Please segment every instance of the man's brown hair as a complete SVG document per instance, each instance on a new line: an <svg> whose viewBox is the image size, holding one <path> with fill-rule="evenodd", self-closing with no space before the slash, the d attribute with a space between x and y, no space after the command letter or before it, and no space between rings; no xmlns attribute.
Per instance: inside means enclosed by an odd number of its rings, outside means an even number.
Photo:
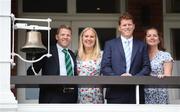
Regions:
<svg viewBox="0 0 180 112"><path fill-rule="evenodd" d="M130 13L126 12L122 14L119 18L119 26L121 23L121 21L125 19L126 20L132 20L133 24L134 23L134 19L132 15Z"/></svg>
<svg viewBox="0 0 180 112"><path fill-rule="evenodd" d="M71 31L72 34L72 30L70 26L66 25L60 25L56 33L56 34L60 34L59 33L61 29L67 29Z"/></svg>

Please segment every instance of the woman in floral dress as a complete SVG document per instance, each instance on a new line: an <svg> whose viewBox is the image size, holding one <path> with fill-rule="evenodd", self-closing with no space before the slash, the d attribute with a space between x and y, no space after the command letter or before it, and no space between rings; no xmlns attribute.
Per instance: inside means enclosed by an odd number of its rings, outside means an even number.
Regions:
<svg viewBox="0 0 180 112"><path fill-rule="evenodd" d="M92 28L91 27L87 27L81 32L79 40L79 46L77 60L77 67L78 75L81 76L99 76L100 74L100 70L102 54L100 50L100 48L98 38L96 31ZM90 88L86 88L79 86L78 93L78 102L81 103L86 104L88 103L99 104L104 102L103 97L103 89L100 87Z"/></svg>
<svg viewBox="0 0 180 112"><path fill-rule="evenodd" d="M147 29L146 32L145 40L148 45L148 50L151 66L151 71L150 76L152 76L160 78L171 76L172 72L173 64L173 60L170 54L171 53L165 52L165 48L164 50L162 42L162 37L160 36L158 31L156 28L152 27L151 27ZM145 103L148 104L168 104L168 93L167 88L163 88L163 86L157 86L159 87L152 85L154 86L146 86L145 91Z"/></svg>

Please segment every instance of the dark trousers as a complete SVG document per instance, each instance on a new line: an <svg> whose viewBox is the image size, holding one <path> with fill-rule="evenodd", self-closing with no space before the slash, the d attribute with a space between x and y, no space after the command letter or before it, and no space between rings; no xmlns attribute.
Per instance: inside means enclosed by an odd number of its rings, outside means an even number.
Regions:
<svg viewBox="0 0 180 112"><path fill-rule="evenodd" d="M64 89L63 87L59 88L61 87L53 87L55 88L51 87L51 88L49 87L47 88L41 88L40 90L39 99L39 103L77 103L77 88L73 89L72 91L70 88L70 90L67 88Z"/></svg>
<svg viewBox="0 0 180 112"><path fill-rule="evenodd" d="M118 97L117 98L113 97L105 98L107 99L107 103L110 104L135 104L136 103L136 99L135 86L133 87L132 85L132 89L131 87L130 91L123 93L121 91L121 95ZM144 86L142 85L140 85L139 91L140 95L140 99L138 100L140 100L140 104L144 104ZM118 92L113 92L117 95ZM125 89L128 89L126 88L122 91L125 91ZM122 90L122 86L121 89Z"/></svg>

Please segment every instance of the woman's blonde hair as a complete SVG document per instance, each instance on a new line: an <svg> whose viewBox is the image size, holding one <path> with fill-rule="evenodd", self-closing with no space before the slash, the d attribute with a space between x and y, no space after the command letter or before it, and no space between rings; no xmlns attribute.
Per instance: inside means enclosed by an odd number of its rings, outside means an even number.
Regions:
<svg viewBox="0 0 180 112"><path fill-rule="evenodd" d="M82 39L83 39L83 36L86 31L91 30L93 33L94 31L95 37L95 45L94 45L92 53L90 59L97 59L100 55L100 50L101 52L100 48L99 41L97 33L94 28L90 27L86 27L81 33L79 39L79 44L78 53L78 57L80 60L84 59L84 58L86 54Z"/></svg>

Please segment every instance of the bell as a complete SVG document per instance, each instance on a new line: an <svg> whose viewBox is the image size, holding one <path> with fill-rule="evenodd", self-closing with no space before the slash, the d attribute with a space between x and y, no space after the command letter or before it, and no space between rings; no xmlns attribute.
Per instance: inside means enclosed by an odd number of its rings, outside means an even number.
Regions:
<svg viewBox="0 0 180 112"><path fill-rule="evenodd" d="M21 48L22 53L23 52L30 53L42 53L46 51L47 50L45 46L42 44L41 37L41 33L36 31L31 31L27 32L27 37L25 45Z"/></svg>

